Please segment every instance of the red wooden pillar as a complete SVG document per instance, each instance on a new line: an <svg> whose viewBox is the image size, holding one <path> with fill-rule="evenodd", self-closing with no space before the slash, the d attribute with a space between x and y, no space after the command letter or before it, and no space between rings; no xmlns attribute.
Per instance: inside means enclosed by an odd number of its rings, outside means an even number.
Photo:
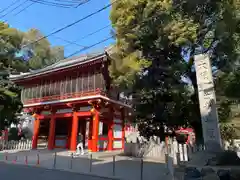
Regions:
<svg viewBox="0 0 240 180"><path fill-rule="evenodd" d="M124 149L125 141L125 113L124 109L121 109L121 113L122 127L122 149Z"/></svg>
<svg viewBox="0 0 240 180"><path fill-rule="evenodd" d="M68 133L67 138L66 149L70 149L71 137L72 125L72 121L70 120L68 120Z"/></svg>
<svg viewBox="0 0 240 180"><path fill-rule="evenodd" d="M113 117L114 119L114 114L113 110L114 111L112 107L109 107L109 115L108 119L109 117L108 132L108 151L112 151L113 149L113 130L114 122Z"/></svg>
<svg viewBox="0 0 240 180"><path fill-rule="evenodd" d="M35 119L36 118L34 122L34 127L32 141L32 149L37 149L38 139L40 124L40 120L38 116L39 115L35 115Z"/></svg>
<svg viewBox="0 0 240 180"><path fill-rule="evenodd" d="M75 109L73 113L72 126L72 131L71 135L70 148L71 151L76 151L77 142L78 130L78 122L79 124L78 119L77 112Z"/></svg>
<svg viewBox="0 0 240 180"><path fill-rule="evenodd" d="M48 149L51 150L54 148L55 144L55 135L56 123L55 112L52 112L50 123L49 131L48 142Z"/></svg>
<svg viewBox="0 0 240 180"><path fill-rule="evenodd" d="M92 151L92 142L93 128L93 121L92 118L89 122L88 135L88 150L91 151Z"/></svg>
<svg viewBox="0 0 240 180"><path fill-rule="evenodd" d="M98 150L98 139L99 123L99 113L100 115L99 110L100 109L96 108L94 110L93 122L93 126L92 139L92 145L91 143L92 152L97 152Z"/></svg>

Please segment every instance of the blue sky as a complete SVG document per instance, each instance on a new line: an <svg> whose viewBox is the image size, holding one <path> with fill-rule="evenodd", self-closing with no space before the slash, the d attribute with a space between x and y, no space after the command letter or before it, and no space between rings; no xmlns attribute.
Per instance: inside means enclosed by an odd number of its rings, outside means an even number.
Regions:
<svg viewBox="0 0 240 180"><path fill-rule="evenodd" d="M19 0L19 2L4 12L0 13L0 17L5 14L8 15L0 19L2 21L6 21L13 27L23 31L27 31L32 28L38 29L45 35L47 35L55 30L67 25L90 14L95 11L96 11L109 4L111 0L93 0L77 8L64 8L56 7L35 3L31 6L17 15L18 16L13 16L27 6L32 3L30 0L25 3L14 11L10 13L13 9L27 0ZM74 41L109 24L110 24L109 16L110 12L110 8L109 8L75 25L48 38L50 42L53 46L58 45L64 46L69 44L58 38L59 37L69 41ZM82 40L76 42L77 44L85 46L90 46L110 36L111 27L107 27L107 28L97 33ZM115 41L112 39L103 43L85 51L85 52L98 51L109 45ZM65 57L81 49L81 47L76 45L69 45L65 47ZM5 8L16 0L2 0L0 4L0 12ZM57 3L59 0L55 0ZM52 3L54 0L51 0Z"/></svg>

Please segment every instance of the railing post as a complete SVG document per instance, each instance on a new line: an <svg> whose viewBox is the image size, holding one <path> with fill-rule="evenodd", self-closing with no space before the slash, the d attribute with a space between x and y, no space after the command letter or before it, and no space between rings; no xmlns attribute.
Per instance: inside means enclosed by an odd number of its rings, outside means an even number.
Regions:
<svg viewBox="0 0 240 180"><path fill-rule="evenodd" d="M112 168L113 176L115 176L115 154L113 157L113 168L112 166L113 170Z"/></svg>
<svg viewBox="0 0 240 180"><path fill-rule="evenodd" d="M141 157L140 166L140 180L143 180L143 159Z"/></svg>
<svg viewBox="0 0 240 180"><path fill-rule="evenodd" d="M40 158L38 153L37 156L37 163L36 164L37 166L40 165Z"/></svg>
<svg viewBox="0 0 240 180"><path fill-rule="evenodd" d="M8 153L5 153L5 161L8 161Z"/></svg>
<svg viewBox="0 0 240 180"><path fill-rule="evenodd" d="M70 168L71 170L72 168L72 164L73 166L72 162L73 164L73 153L71 153Z"/></svg>
<svg viewBox="0 0 240 180"><path fill-rule="evenodd" d="M26 154L25 159L25 164L28 165L28 158Z"/></svg>
<svg viewBox="0 0 240 180"><path fill-rule="evenodd" d="M53 167L55 170L56 166L56 163L57 153L55 151L54 158Z"/></svg>
<svg viewBox="0 0 240 180"><path fill-rule="evenodd" d="M92 154L90 154L89 169L89 172L92 172Z"/></svg>

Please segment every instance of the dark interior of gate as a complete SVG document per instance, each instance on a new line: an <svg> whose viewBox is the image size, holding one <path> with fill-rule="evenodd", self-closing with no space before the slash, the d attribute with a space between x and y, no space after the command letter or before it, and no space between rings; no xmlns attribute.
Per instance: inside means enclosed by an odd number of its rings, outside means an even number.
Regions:
<svg viewBox="0 0 240 180"><path fill-rule="evenodd" d="M70 144L72 125L72 117L62 117L60 118L56 118L56 122L54 144L54 148L70 149ZM92 134L91 136L92 127L92 123L89 122L92 120L92 117L79 117L78 132L82 134L83 136L83 142L84 148L88 148L88 142L91 142ZM50 119L46 118L48 119L42 119L40 122L39 134L38 141L38 149L39 149L47 148L48 143L48 139L50 124ZM107 134L106 131L105 134Z"/></svg>
<svg viewBox="0 0 240 180"><path fill-rule="evenodd" d="M41 120L40 123L39 133L38 142L38 148L40 149L47 148L48 140L49 129L49 125L50 119L44 119L46 120Z"/></svg>

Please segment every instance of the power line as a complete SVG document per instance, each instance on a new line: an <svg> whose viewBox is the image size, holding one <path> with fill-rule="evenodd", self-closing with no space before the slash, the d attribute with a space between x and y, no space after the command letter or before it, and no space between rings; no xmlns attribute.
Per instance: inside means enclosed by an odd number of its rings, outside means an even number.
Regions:
<svg viewBox="0 0 240 180"><path fill-rule="evenodd" d="M0 13L2 13L7 10L13 6L20 1L18 0L16 0L13 2L8 6L0 11Z"/></svg>
<svg viewBox="0 0 240 180"><path fill-rule="evenodd" d="M33 0L29 0L32 1L32 3L29 4L29 5L28 5L24 8L18 12L14 14L13 17L14 17L20 14L21 13L26 10L34 4L38 2L33 2ZM78 7L92 0L86 0L82 2L80 4L78 4ZM5 20L4 22L7 22L7 20ZM70 2L69 0L68 2ZM64 1L65 2L65 1ZM78 2L79 3L79 2Z"/></svg>
<svg viewBox="0 0 240 180"><path fill-rule="evenodd" d="M75 7L77 8L82 5L89 2L90 1L92 0L84 0L84 1L80 3Z"/></svg>
<svg viewBox="0 0 240 180"><path fill-rule="evenodd" d="M33 1L32 3L28 5L21 10L14 14L13 15L12 17L14 17L18 15L29 8L30 7L34 4L35 4ZM6 22L7 22L7 20L3 21Z"/></svg>
<svg viewBox="0 0 240 180"><path fill-rule="evenodd" d="M107 41L113 38L113 36L111 36L109 37L104 39L96 43L89 46L88 46L76 51L73 53L69 55L64 59L66 59L79 53L86 50L91 48L102 43Z"/></svg>
<svg viewBox="0 0 240 180"><path fill-rule="evenodd" d="M28 44L23 46L24 47L31 45L38 42L43 39L48 38L48 37L60 32L79 23L80 22L93 16L103 11L108 8L113 4L117 1L116 0L111 3L96 11L78 20L63 27L58 29L51 33L38 39L39 40L36 40Z"/></svg>
<svg viewBox="0 0 240 180"><path fill-rule="evenodd" d="M13 9L9 12L1 16L0 18L2 18L6 16L10 13L11 13L18 8L27 2L29 0L26 0L20 4Z"/></svg>
<svg viewBox="0 0 240 180"><path fill-rule="evenodd" d="M50 6L52 6L64 8L70 8L74 7L76 8L90 1L91 0L82 0L82 2L81 2L78 0L73 1L65 0L53 0L55 1L47 0L30 0L30 1L40 4Z"/></svg>
<svg viewBox="0 0 240 180"><path fill-rule="evenodd" d="M67 43L76 45L82 47L87 47L82 45L81 45L73 41L70 41L57 36L52 36L63 41L67 42Z"/></svg>
<svg viewBox="0 0 240 180"><path fill-rule="evenodd" d="M98 29L98 30L95 31L84 36L79 39L72 41L73 42L66 45L64 46L66 47L72 44L73 43L80 41L87 38L88 37L89 37L107 28L108 27L112 26L110 24L108 25L103 27Z"/></svg>
<svg viewBox="0 0 240 180"><path fill-rule="evenodd" d="M43 5L52 6L64 8L70 8L74 6L69 4L56 3L43 0L29 0L35 3L42 4Z"/></svg>

